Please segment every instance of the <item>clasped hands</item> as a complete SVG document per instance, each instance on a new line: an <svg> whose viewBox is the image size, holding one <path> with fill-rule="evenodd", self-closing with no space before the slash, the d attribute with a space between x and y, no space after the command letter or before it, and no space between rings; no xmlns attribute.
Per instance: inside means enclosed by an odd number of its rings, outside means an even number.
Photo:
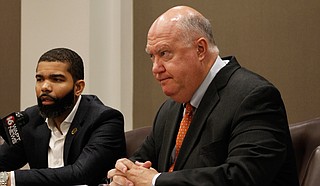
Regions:
<svg viewBox="0 0 320 186"><path fill-rule="evenodd" d="M110 184L108 185L113 186L152 186L152 180L154 176L158 173L155 169L151 167L152 163L149 161L143 162L145 163L137 162L137 161L134 163L130 160L126 158L118 159L115 165L115 169L111 169L108 173L107 177L112 180Z"/></svg>

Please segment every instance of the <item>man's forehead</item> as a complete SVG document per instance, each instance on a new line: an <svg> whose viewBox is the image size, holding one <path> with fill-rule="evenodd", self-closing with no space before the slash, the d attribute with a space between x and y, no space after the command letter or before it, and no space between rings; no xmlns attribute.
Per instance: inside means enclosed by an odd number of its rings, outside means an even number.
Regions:
<svg viewBox="0 0 320 186"><path fill-rule="evenodd" d="M36 72L43 71L52 71L50 72L58 71L67 72L69 67L68 64L68 63L61 62L57 61L52 62L46 61L42 61L38 63L36 70Z"/></svg>
<svg viewBox="0 0 320 186"><path fill-rule="evenodd" d="M37 67L42 66L48 66L63 67L69 67L69 63L61 61L40 61L39 63L38 61Z"/></svg>

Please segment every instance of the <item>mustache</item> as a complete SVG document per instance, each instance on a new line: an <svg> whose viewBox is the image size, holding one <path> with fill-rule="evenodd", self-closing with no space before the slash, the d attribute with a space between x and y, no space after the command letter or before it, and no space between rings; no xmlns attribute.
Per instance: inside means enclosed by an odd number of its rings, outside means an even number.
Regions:
<svg viewBox="0 0 320 186"><path fill-rule="evenodd" d="M49 98L53 100L57 100L58 99L46 93L41 94L38 98L41 99L45 97L45 98Z"/></svg>

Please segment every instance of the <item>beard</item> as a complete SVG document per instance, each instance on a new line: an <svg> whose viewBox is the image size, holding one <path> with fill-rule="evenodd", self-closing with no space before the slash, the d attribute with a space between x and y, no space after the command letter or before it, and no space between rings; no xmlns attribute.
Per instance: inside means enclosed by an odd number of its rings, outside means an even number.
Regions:
<svg viewBox="0 0 320 186"><path fill-rule="evenodd" d="M47 118L55 118L62 115L64 113L68 110L70 110L73 108L74 104L74 89L72 89L67 95L61 98L57 98L53 97L46 93L40 95L37 99L39 109L42 116L42 117ZM41 100L42 96L50 97L53 101L54 103L50 105L43 105Z"/></svg>

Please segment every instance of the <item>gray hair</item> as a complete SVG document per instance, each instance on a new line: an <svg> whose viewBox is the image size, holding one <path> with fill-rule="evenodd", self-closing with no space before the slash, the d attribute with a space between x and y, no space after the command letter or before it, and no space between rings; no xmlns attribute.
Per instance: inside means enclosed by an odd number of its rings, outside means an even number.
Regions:
<svg viewBox="0 0 320 186"><path fill-rule="evenodd" d="M177 28L183 32L179 34L183 37L182 40L184 40L188 44L192 43L195 38L200 37L204 37L208 40L209 50L214 51L218 51L213 35L212 27L210 21L201 15L195 14L189 14L181 19L181 20L177 22Z"/></svg>

